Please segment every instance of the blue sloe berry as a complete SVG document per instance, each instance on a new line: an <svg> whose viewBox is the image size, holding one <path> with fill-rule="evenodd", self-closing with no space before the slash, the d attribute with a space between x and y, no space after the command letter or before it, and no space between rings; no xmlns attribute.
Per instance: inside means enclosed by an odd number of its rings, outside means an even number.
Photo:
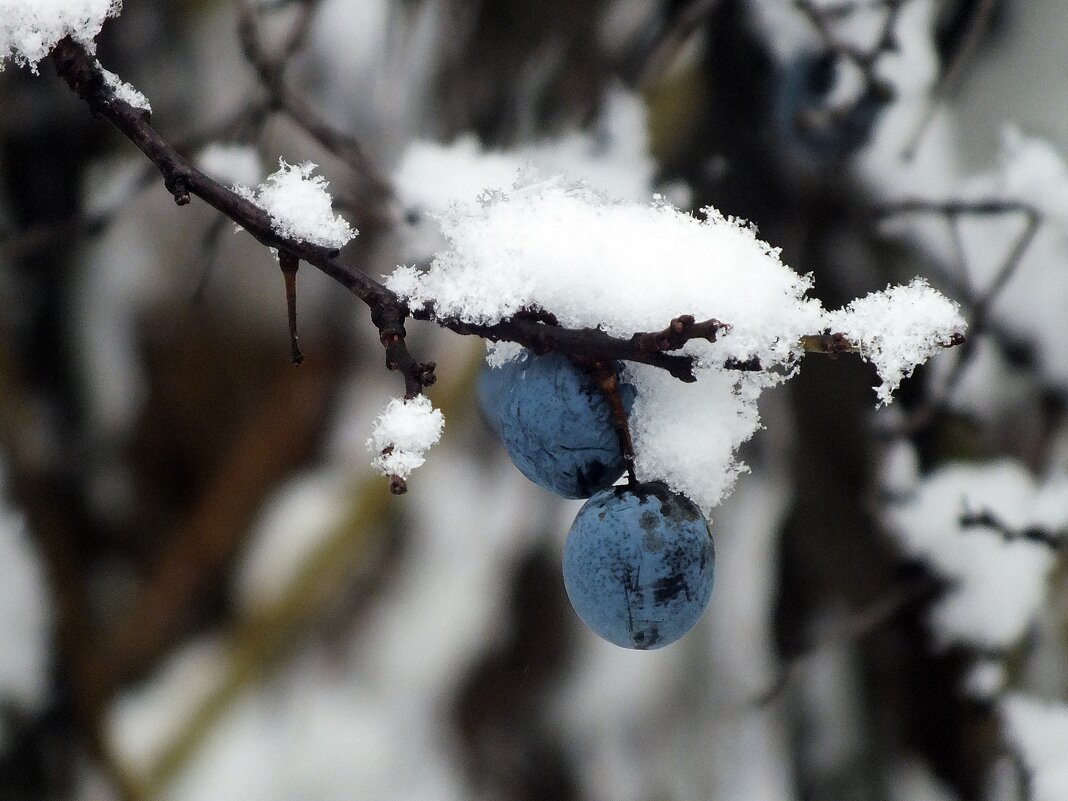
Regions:
<svg viewBox="0 0 1068 801"><path fill-rule="evenodd" d="M566 591L577 614L595 633L618 646L642 650L659 648L680 638L696 624L708 603L714 583L715 550L708 523L694 503L657 482L612 487L594 495L580 509L568 535L563 554L563 572Z"/></svg>
<svg viewBox="0 0 1068 801"><path fill-rule="evenodd" d="M838 56L831 53L802 52L786 64L779 74L772 101L774 123L785 144L819 162L832 162L851 156L869 142L880 114L892 99L892 91L886 86L874 82L851 105L835 108L830 105L829 98L838 79Z"/></svg>
<svg viewBox="0 0 1068 801"><path fill-rule="evenodd" d="M482 410L490 425L501 438L514 464L526 477L540 486L566 498L585 498L613 484L622 474L626 467L609 404L591 376L563 355L552 352L538 356L525 349L519 357L498 367L485 367L479 379L477 391ZM625 412L630 413L635 397L634 386L620 380L618 390Z"/></svg>

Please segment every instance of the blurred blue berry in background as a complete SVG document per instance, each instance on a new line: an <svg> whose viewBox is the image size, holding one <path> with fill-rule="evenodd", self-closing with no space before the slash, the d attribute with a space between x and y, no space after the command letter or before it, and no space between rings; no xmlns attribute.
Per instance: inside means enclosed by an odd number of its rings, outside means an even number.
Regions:
<svg viewBox="0 0 1068 801"><path fill-rule="evenodd" d="M869 142L880 114L893 99L893 90L878 81L869 81L859 87L855 98L833 98L843 69L843 57L830 52L818 53L802 52L780 67L772 97L772 116L778 140L789 150L821 163L838 161L852 156Z"/></svg>

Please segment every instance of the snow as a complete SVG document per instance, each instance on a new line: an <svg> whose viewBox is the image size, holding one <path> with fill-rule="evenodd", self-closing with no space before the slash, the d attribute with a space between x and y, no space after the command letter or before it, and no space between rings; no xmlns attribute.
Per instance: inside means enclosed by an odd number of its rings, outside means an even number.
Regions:
<svg viewBox="0 0 1068 801"><path fill-rule="evenodd" d="M121 0L0 0L0 72L7 58L12 58L16 64L28 67L37 74L37 65L61 39L69 35L93 50L93 41L99 33L106 18L119 15L121 8Z"/></svg>
<svg viewBox="0 0 1068 801"><path fill-rule="evenodd" d="M138 90L131 85L125 82L117 75L101 67L101 71L106 85L114 91L116 98L138 109L151 113L151 105L148 99Z"/></svg>
<svg viewBox="0 0 1068 801"><path fill-rule="evenodd" d="M269 213L274 231L282 237L301 240L324 247L341 248L358 233L342 218L333 214L331 197L326 190L329 183L322 177L311 175L318 165L308 162L291 165L280 159L280 169L269 176L266 181L253 190L241 184L234 184L233 190Z"/></svg>
<svg viewBox="0 0 1068 801"><path fill-rule="evenodd" d="M566 176L571 181L579 181L613 199L644 202L652 196L656 165L650 154L646 106L639 95L614 84L605 91L600 116L590 130L576 130L507 150L486 149L474 133L463 133L448 144L416 139L407 146L391 178L404 208L416 214L405 232L409 253L404 257L407 262L426 262L445 244L436 220L455 202L472 202L484 192L508 190L522 173L532 171ZM662 188L683 203L689 203L690 189L679 182Z"/></svg>
<svg viewBox="0 0 1068 801"><path fill-rule="evenodd" d="M991 699L1000 693L1006 685L1008 680L1007 670L1003 662L997 659L982 659L969 668L963 680L963 690L969 697L979 700Z"/></svg>
<svg viewBox="0 0 1068 801"><path fill-rule="evenodd" d="M197 166L206 174L218 181L234 184L249 185L257 183L264 170L259 154L254 147L242 144L214 142L203 148L196 156Z"/></svg>
<svg viewBox="0 0 1068 801"><path fill-rule="evenodd" d="M23 516L5 505L0 505L0 644L0 707L29 711L45 700L49 682L50 636L52 612L44 568L29 539ZM3 740L5 721L0 716L0 748Z"/></svg>
<svg viewBox="0 0 1068 801"><path fill-rule="evenodd" d="M661 330L679 314L693 314L698 321L713 318L731 325L712 342L693 340L681 351L696 358L697 386L683 386L662 372L634 364L627 371L640 393L631 420L639 478L663 480L708 512L730 491L737 475L745 469L733 453L761 426L756 403L762 391L792 375L801 355L800 337L842 325L882 374L879 397L884 403L903 377L964 327L957 307L921 281L877 293L829 315L808 293L812 281L783 265L778 251L759 239L753 227L708 208L700 219L659 199L643 203L610 200L586 185L569 183L561 177L543 178L528 169L508 191L486 191L476 203L455 204L440 218L448 245L426 270L398 266L386 284L414 307L431 306L436 316L492 325L527 307L552 312L563 327L599 327L615 337L628 338L635 332ZM724 369L728 360L759 359L764 370L747 372ZM509 350L493 350L491 360L499 363Z"/></svg>
<svg viewBox="0 0 1068 801"><path fill-rule="evenodd" d="M611 87L605 94L603 112L593 132L573 131L554 139L548 139L511 150L485 150L473 133L462 134L449 145L417 139L408 146L392 176L400 196L410 203L434 213L444 212L454 201L471 201L486 190L505 190L514 183L518 175L532 166L542 173L566 175L571 181L581 181L615 199L635 201L649 199L656 166L648 151L646 111L639 96L620 87Z"/></svg>
<svg viewBox="0 0 1068 801"><path fill-rule="evenodd" d="M249 536L244 555L235 572L234 591L236 606L253 613L280 601L283 588L291 586L295 578L318 548L343 522L351 504L352 485L350 470L327 467L301 474L291 479L278 489L269 500Z"/></svg>
<svg viewBox="0 0 1068 801"><path fill-rule="evenodd" d="M1031 801L1062 801L1068 797L1068 707L1061 703L1045 703L1023 694L1015 694L1005 698L1000 708L1005 739L1019 757L1028 773Z"/></svg>
<svg viewBox="0 0 1068 801"><path fill-rule="evenodd" d="M957 193L964 199L992 198L1031 205L1043 215L1044 220L1012 276L991 306L991 318L1017 337L1034 345L1045 379L1061 388L1068 387L1068 330L1062 310L1068 299L1068 273L1063 268L1068 255L1068 167L1062 154L1042 139L1025 135L1011 127L1004 129L997 165L960 183ZM1007 255L1019 237L1024 225L1022 213L961 219L961 238L965 245L965 264L969 282L979 294L984 293L1000 273Z"/></svg>
<svg viewBox="0 0 1068 801"><path fill-rule="evenodd" d="M444 426L444 418L441 412L433 408L429 399L422 395L412 399L392 399L375 422L371 437L367 441L367 448L377 453L372 464L385 475L407 478L413 470L424 464L427 451L439 440Z"/></svg>
<svg viewBox="0 0 1068 801"><path fill-rule="evenodd" d="M954 336L963 336L966 327L958 305L930 287L924 279L918 278L906 286L891 287L854 301L845 308L830 314L830 326L833 331L842 333L854 344L858 346L863 357L874 364L883 383L876 389L880 403L889 403L901 380L911 374L915 366L924 362L942 347L948 345Z"/></svg>
<svg viewBox="0 0 1068 801"><path fill-rule="evenodd" d="M1025 540L1006 541L1002 534L984 526L961 527L961 514L987 511L1015 532L1034 525L1055 530L1068 522L1068 509L1064 502L1064 478L1037 484L1017 462L1005 460L983 464L950 464L922 479L909 499L889 507L888 518L891 529L907 553L925 559L937 573L952 583L944 596L933 607L930 617L935 637L943 647L958 643L986 649L1007 649L1021 639L1045 600L1048 578L1056 563L1056 556L1047 545Z"/></svg>

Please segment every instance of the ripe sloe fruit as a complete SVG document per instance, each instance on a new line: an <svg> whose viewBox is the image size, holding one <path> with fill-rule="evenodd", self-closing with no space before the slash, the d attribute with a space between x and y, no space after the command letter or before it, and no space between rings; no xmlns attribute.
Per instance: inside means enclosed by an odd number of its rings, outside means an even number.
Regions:
<svg viewBox="0 0 1068 801"><path fill-rule="evenodd" d="M585 498L613 484L622 474L626 467L609 404L591 376L563 355L553 353L537 356L526 349L518 358L499 367L485 367L479 380L478 393L483 411L491 426L500 436L514 464L526 477L540 486L566 498ZM634 386L621 381L618 390L625 411L629 413L635 398Z"/></svg>
<svg viewBox="0 0 1068 801"><path fill-rule="evenodd" d="M659 482L609 488L591 497L579 511L567 537L563 558L564 586L578 616L597 634L620 647L644 650L659 648L680 638L695 625L709 602L714 580L715 550L708 523L696 505Z"/></svg>

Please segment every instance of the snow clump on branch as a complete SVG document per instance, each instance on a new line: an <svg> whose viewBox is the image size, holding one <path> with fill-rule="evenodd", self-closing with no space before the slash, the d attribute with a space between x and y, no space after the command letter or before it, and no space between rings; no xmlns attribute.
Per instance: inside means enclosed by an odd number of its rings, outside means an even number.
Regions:
<svg viewBox="0 0 1068 801"><path fill-rule="evenodd" d="M367 441L367 448L377 453L372 463L382 474L406 479L412 471L424 464L426 453L440 438L444 425L444 417L440 411L433 408L428 398L421 395L411 399L392 399L376 420L371 436Z"/></svg>
<svg viewBox="0 0 1068 801"><path fill-rule="evenodd" d="M121 8L121 0L0 0L0 72L7 58L12 58L16 64L28 67L37 74L37 65L61 39L69 35L83 44L90 53L95 49L93 40L99 33L106 18L119 15Z"/></svg>
<svg viewBox="0 0 1068 801"><path fill-rule="evenodd" d="M1068 524L1068 510L1064 503L1068 477L1058 473L1038 485L1021 465L1009 460L976 465L948 464L909 487L896 488L909 494L887 510L888 524L907 553L922 558L951 585L930 610L930 621L938 642L944 646L963 644L991 650L1008 649L1021 639L1045 600L1048 580L1058 561L1049 545L1021 536L1026 530L1058 531ZM984 518L970 524L966 515L986 515L1006 527L1006 531L995 530Z"/></svg>
<svg viewBox="0 0 1068 801"><path fill-rule="evenodd" d="M923 278L916 278L909 285L892 287L853 301L846 308L828 313L829 326L834 332L844 334L849 341L858 347L862 356L874 364L883 383L875 389L880 402L887 405L902 380L910 375L916 366L924 362L957 335L963 334L963 326L957 305L929 286Z"/></svg>
<svg viewBox="0 0 1068 801"><path fill-rule="evenodd" d="M793 375L803 352L801 338L845 323L882 373L881 399L887 399L892 388L939 345L964 332L964 323L956 306L923 283L871 295L861 306L831 315L808 293L813 282L781 263L779 251L759 239L753 227L706 207L702 219L681 211L657 196L652 203L612 202L588 187L527 173L508 192L486 191L476 204L454 204L440 221L449 246L426 271L400 266L386 283L414 308L426 307L434 316L479 324L497 324L525 309L544 310L567 328L599 328L618 338L661 329L682 313L730 324L714 340L689 340L678 353L694 357L696 384L682 384L662 370L629 362L626 377L636 386L638 398L630 417L639 479L660 480L695 501L707 513L729 493L738 474L747 468L736 459L736 449L761 426L756 403L761 392ZM758 359L761 370L738 371L731 364ZM897 326L905 313L909 326Z"/></svg>
<svg viewBox="0 0 1068 801"><path fill-rule="evenodd" d="M323 177L311 175L318 165L308 162L291 165L280 159L280 168L254 190L240 184L234 184L233 191L263 209L270 215L272 227L279 236L305 241L312 244L330 248L340 248L359 233L343 219L333 213L331 197L327 191L328 183Z"/></svg>

